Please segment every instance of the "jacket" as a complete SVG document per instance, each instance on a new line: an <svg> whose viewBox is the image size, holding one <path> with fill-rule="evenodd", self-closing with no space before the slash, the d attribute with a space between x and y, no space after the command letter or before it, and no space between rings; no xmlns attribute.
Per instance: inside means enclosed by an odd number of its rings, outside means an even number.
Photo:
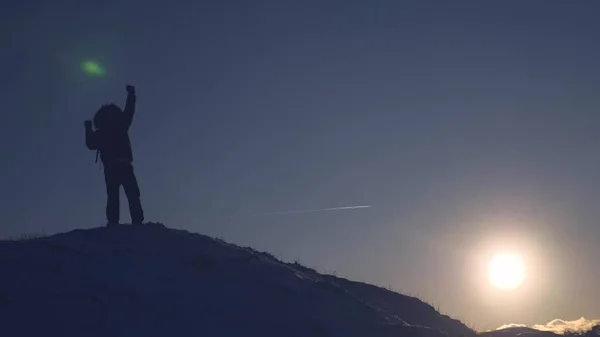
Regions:
<svg viewBox="0 0 600 337"><path fill-rule="evenodd" d="M110 122L94 131L90 128L86 128L86 146L91 150L95 150L99 151L102 162L106 165L108 164L122 162L131 163L133 159L131 144L128 132L132 122L135 111L135 104L136 99L135 94L128 94L126 104L123 111L112 116Z"/></svg>

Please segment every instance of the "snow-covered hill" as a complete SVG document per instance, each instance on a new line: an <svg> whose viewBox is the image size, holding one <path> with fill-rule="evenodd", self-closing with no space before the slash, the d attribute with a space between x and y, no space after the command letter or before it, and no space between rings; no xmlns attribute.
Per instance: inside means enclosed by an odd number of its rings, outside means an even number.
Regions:
<svg viewBox="0 0 600 337"><path fill-rule="evenodd" d="M475 336L474 332L458 321L442 315L429 305L415 298L398 294L379 287L321 274L297 264L286 264L269 255L197 234L167 228L158 224L79 230L38 239L0 242L0 336L128 336L262 336L361 336L370 337L389 336L464 337Z"/></svg>
<svg viewBox="0 0 600 337"><path fill-rule="evenodd" d="M533 328L525 327L510 327L504 329L482 332L479 336L486 337L558 337L561 336L550 331L541 331Z"/></svg>

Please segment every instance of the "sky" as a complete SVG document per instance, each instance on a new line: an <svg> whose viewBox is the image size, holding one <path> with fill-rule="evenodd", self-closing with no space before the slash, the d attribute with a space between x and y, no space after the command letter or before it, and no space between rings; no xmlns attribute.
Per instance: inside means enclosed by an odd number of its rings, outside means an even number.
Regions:
<svg viewBox="0 0 600 337"><path fill-rule="evenodd" d="M179 1L63 1L59 3L7 0L0 5L0 103L0 147L3 159L0 168L0 238L35 233L52 233L104 225L105 190L102 169L84 143L84 124L103 103L125 104L125 84L137 86L137 111L130 133L146 219L268 251L287 261L297 260L320 271L388 287L421 298L480 331L511 323L534 325L557 319L600 318L598 297L600 216L600 122L597 90L600 82L600 1L510 1ZM484 266L496 251L516 252L524 258L528 273L522 287L510 292L490 288ZM371 205L362 209L255 216L251 214L352 206ZM90 59L104 66L104 76L93 76L81 70L81 63ZM122 196L122 222L130 221Z"/></svg>

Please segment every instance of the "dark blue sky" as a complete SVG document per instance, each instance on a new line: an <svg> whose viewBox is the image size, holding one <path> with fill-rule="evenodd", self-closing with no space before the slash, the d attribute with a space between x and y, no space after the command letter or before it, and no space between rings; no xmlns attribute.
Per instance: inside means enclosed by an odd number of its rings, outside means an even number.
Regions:
<svg viewBox="0 0 600 337"><path fill-rule="evenodd" d="M26 2L10 0L0 4L0 89L1 205L0 238L44 231L48 233L104 225L105 190L101 167L94 164L94 153L85 149L83 124L103 102L124 104L126 83L137 85L138 109L131 132L137 173L148 220L211 235L301 261L320 270L383 285L424 298L481 330L510 322L541 323L557 318L600 317L597 284L600 274L600 223L600 131L598 88L600 81L600 3L593 1L202 1L176 2L138 1L100 1ZM496 248L523 253L528 266L528 278L521 290L505 295L488 290L481 265ZM371 209L252 218L246 214L368 204ZM89 77L78 68L81 60L95 59L107 69L106 77ZM122 208L122 219L129 220L127 210Z"/></svg>

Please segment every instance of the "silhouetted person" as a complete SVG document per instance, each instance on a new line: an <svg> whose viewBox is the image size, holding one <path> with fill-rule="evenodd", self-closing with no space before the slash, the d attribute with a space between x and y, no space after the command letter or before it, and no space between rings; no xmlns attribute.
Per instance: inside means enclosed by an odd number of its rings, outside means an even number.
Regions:
<svg viewBox="0 0 600 337"><path fill-rule="evenodd" d="M96 113L93 122L96 130L92 130L92 121L85 121L86 145L90 150L97 150L103 163L107 194L106 216L108 221L107 226L119 224L119 202L120 186L122 185L128 199L131 218L133 224L141 224L144 219L143 211L140 200L140 190L133 169L132 163L133 159L130 141L128 133L135 111L136 98L134 86L126 85L127 100L123 111L114 104L103 105Z"/></svg>

